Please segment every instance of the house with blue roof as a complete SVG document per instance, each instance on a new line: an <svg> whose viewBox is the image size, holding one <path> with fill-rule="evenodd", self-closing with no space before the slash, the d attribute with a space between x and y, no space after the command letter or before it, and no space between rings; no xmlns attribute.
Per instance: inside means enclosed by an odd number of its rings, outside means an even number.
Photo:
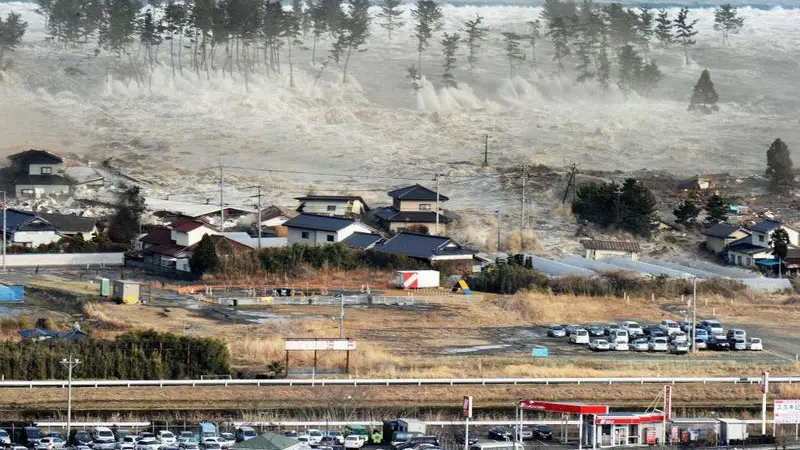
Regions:
<svg viewBox="0 0 800 450"><path fill-rule="evenodd" d="M388 194L393 200L392 206L381 208L375 212L375 216L382 227L391 232L410 231L442 235L446 234L446 226L451 220L443 214L442 206L449 198L423 186L416 184L388 192ZM437 214L438 216L438 231L437 228ZM437 197L439 210L437 211Z"/></svg>
<svg viewBox="0 0 800 450"><path fill-rule="evenodd" d="M289 245L298 244L318 246L342 242L355 233L378 234L373 228L355 219L312 214L301 214L283 223L288 230L287 240Z"/></svg>
<svg viewBox="0 0 800 450"><path fill-rule="evenodd" d="M749 234L729 243L726 248L727 261L731 264L744 267L770 269L779 264L772 252L772 234L779 229L784 229L789 237L789 248L798 248L800 235L797 230L777 220L765 219L752 226L747 230Z"/></svg>
<svg viewBox="0 0 800 450"><path fill-rule="evenodd" d="M382 244L378 244L373 248L377 251L402 255L432 264L443 263L467 263L471 264L475 256L474 251L448 237L442 236L434 236L420 233L406 232L401 232Z"/></svg>

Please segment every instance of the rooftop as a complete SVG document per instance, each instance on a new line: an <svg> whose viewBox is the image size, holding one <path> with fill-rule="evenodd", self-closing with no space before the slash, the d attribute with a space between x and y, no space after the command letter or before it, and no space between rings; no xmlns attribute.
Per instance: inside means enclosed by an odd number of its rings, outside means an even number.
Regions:
<svg viewBox="0 0 800 450"><path fill-rule="evenodd" d="M175 220L171 225L171 228L175 230L183 233L187 233L202 227L214 228L210 224L197 220L182 218Z"/></svg>
<svg viewBox="0 0 800 450"><path fill-rule="evenodd" d="M718 223L707 228L703 230L703 234L707 236L721 238L726 238L736 231L742 229L740 226L723 223Z"/></svg>
<svg viewBox="0 0 800 450"><path fill-rule="evenodd" d="M74 181L70 178L58 175L26 175L15 176L13 180L15 185L29 185L33 186L37 185L58 186L70 186L74 184Z"/></svg>
<svg viewBox="0 0 800 450"><path fill-rule="evenodd" d="M394 190L388 193L389 196L399 200L421 200L425 201L429 200L436 201L436 192L418 184L414 185ZM447 201L450 199L440 193L439 198L440 201Z"/></svg>
<svg viewBox="0 0 800 450"><path fill-rule="evenodd" d="M311 214L301 214L284 223L284 226L291 228L300 228L327 231L339 231L357 222L353 219Z"/></svg>
<svg viewBox="0 0 800 450"><path fill-rule="evenodd" d="M352 234L341 242L352 248L361 249L368 249L372 247L383 239L381 235L370 233L365 233L357 232Z"/></svg>
<svg viewBox="0 0 800 450"><path fill-rule="evenodd" d="M642 252L638 242L613 240L602 240L588 239L586 240L581 240L581 243L585 249L596 250L617 251L637 253Z"/></svg>
<svg viewBox="0 0 800 450"><path fill-rule="evenodd" d="M58 155L42 149L31 149L8 156L8 159L25 164L59 164L63 163L63 159Z"/></svg>
<svg viewBox="0 0 800 450"><path fill-rule="evenodd" d="M60 231L65 232L79 232L86 233L94 231L97 220L95 218L87 217L83 217L75 215L69 215L49 213L38 213L37 215L54 226Z"/></svg>
<svg viewBox="0 0 800 450"><path fill-rule="evenodd" d="M781 227L783 225L780 221L765 219L749 228L751 231L760 232L767 232L775 230Z"/></svg>
<svg viewBox="0 0 800 450"><path fill-rule="evenodd" d="M391 207L385 207L376 212L376 217L388 222L430 223L436 223L436 215L434 211L398 211ZM439 222L443 224L449 223L450 219L440 212L439 217Z"/></svg>
<svg viewBox="0 0 800 450"><path fill-rule="evenodd" d="M165 212L193 218L214 214L219 214L220 209L219 204L210 204L160 199L152 197L145 197L145 206L149 211L158 212ZM225 211L234 211L247 213L256 211L251 209L237 206L225 205Z"/></svg>
<svg viewBox="0 0 800 450"><path fill-rule="evenodd" d="M435 256L456 255L473 255L474 251L470 250L455 242L451 238L442 236L434 236L425 234L406 232L401 232L382 244L376 245L375 249L383 252L401 254L416 258L430 259Z"/></svg>
<svg viewBox="0 0 800 450"><path fill-rule="evenodd" d="M772 251L769 248L756 245L754 245L749 241L749 237L744 237L733 242L728 246L728 250L739 253L750 254L754 254Z"/></svg>

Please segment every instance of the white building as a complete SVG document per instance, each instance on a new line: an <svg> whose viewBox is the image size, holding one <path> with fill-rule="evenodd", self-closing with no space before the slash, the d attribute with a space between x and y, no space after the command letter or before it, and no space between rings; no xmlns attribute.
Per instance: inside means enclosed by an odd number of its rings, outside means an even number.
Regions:
<svg viewBox="0 0 800 450"><path fill-rule="evenodd" d="M580 241L585 250L584 258L591 260L595 260L617 258L625 258L633 260L639 260L641 253L640 245L637 242L613 240L602 240L589 239Z"/></svg>
<svg viewBox="0 0 800 450"><path fill-rule="evenodd" d="M316 246L340 242L344 240L354 233L375 233L374 229L360 222L353 219L307 214L301 214L283 224L288 230L288 245L301 244Z"/></svg>
<svg viewBox="0 0 800 450"><path fill-rule="evenodd" d="M296 210L301 213L343 217L359 217L370 209L362 197L358 196L338 195L340 196L314 195L307 195L307 196L295 198L302 203Z"/></svg>

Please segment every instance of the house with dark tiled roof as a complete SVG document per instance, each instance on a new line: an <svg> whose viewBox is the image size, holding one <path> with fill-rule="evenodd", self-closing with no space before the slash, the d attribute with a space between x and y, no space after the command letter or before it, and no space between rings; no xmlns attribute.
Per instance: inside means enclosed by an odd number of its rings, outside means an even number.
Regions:
<svg viewBox="0 0 800 450"><path fill-rule="evenodd" d="M798 247L800 234L797 230L777 220L765 219L748 228L748 236L742 238L732 242L726 247L726 257L730 264L746 267L759 267L769 269L778 263L773 252L772 236L779 229L784 230L789 238L789 249Z"/></svg>
<svg viewBox="0 0 800 450"><path fill-rule="evenodd" d="M58 155L42 149L32 149L7 156L11 163L11 175L17 197L31 197L46 194L64 194L70 191L74 181L65 175L64 160Z"/></svg>
<svg viewBox="0 0 800 450"><path fill-rule="evenodd" d="M371 233L355 232L341 242L351 248L366 250L372 249L374 246L383 241L383 237L376 233Z"/></svg>
<svg viewBox="0 0 800 450"><path fill-rule="evenodd" d="M443 214L442 204L450 199L439 193L438 198L439 209L438 214L438 233L437 229L437 192L418 184L414 185L394 190L387 194L394 200L392 206L382 208L376 212L375 216L382 227L392 232L408 231L423 232L442 235L446 234L446 226L451 220Z"/></svg>
<svg viewBox="0 0 800 450"><path fill-rule="evenodd" d="M220 235L216 228L204 222L194 219L182 218L175 221L167 227L156 228L140 238L138 247L142 250L145 264L172 269L183 272L191 272L190 260L194 250L204 236L209 235L218 252L243 251L250 251L250 247L227 237Z"/></svg>
<svg viewBox="0 0 800 450"><path fill-rule="evenodd" d="M288 245L299 244L315 246L331 244L343 241L355 233L374 234L375 230L367 225L354 219L311 214L301 214L283 223L288 230Z"/></svg>
<svg viewBox="0 0 800 450"><path fill-rule="evenodd" d="M751 234L751 243L754 245L769 247L771 246L772 234L779 229L783 229L789 237L789 243L793 245L800 245L799 239L800 235L797 230L779 221L770 219L765 219L748 228Z"/></svg>
<svg viewBox="0 0 800 450"><path fill-rule="evenodd" d="M296 200L301 201L300 205L296 211L302 213L324 215L339 217L358 217L371 210L362 197L358 196L344 195L307 195L302 197L297 197Z"/></svg>
<svg viewBox="0 0 800 450"><path fill-rule="evenodd" d="M750 232L741 226L724 223L719 223L711 226L702 231L705 237L704 242L706 249L717 254L723 253L731 243L750 236Z"/></svg>
<svg viewBox="0 0 800 450"><path fill-rule="evenodd" d="M420 233L400 232L385 242L377 245L373 249L382 252L403 255L433 264L440 263L466 262L471 263L475 255L474 251L448 237L442 236L434 236Z"/></svg>
<svg viewBox="0 0 800 450"><path fill-rule="evenodd" d="M639 260L641 253L641 249L638 242L617 240L607 240L588 239L580 241L585 250L584 258L594 260L616 258L625 258L635 260Z"/></svg>
<svg viewBox="0 0 800 450"><path fill-rule="evenodd" d="M13 209L6 209L6 223L2 223L2 215L0 215L0 225L5 232L9 246L21 246L33 248L58 242L63 238L81 236L84 240L89 241L97 234L96 219L78 216L47 213L38 213Z"/></svg>

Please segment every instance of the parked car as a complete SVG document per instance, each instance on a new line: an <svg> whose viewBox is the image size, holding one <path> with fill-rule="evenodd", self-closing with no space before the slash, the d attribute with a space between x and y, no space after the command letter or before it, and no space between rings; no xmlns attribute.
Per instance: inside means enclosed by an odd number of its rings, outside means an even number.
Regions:
<svg viewBox="0 0 800 450"><path fill-rule="evenodd" d="M729 341L735 339L739 339L746 340L746 331L742 329L731 329L727 332L726 336Z"/></svg>
<svg viewBox="0 0 800 450"><path fill-rule="evenodd" d="M605 330L603 326L595 324L594 324L587 326L587 331L588 331L591 337L601 337L605 335Z"/></svg>
<svg viewBox="0 0 800 450"><path fill-rule="evenodd" d="M734 350L740 351L747 350L747 343L745 339L737 338L733 338L728 341L731 349Z"/></svg>
<svg viewBox="0 0 800 450"><path fill-rule="evenodd" d="M564 326L566 333L567 336L571 336L571 335L574 331L579 329L583 329L582 325L576 324L570 324L565 326Z"/></svg>
<svg viewBox="0 0 800 450"><path fill-rule="evenodd" d="M531 427L526 425L524 425L520 427L520 436L521 440L529 440L533 439L533 431ZM516 433L517 429L518 428L514 427L514 431L515 441L516 439Z"/></svg>
<svg viewBox="0 0 800 450"><path fill-rule="evenodd" d="M692 327L692 323L693 322L684 320L684 321L680 323L680 327L681 331L688 333L690 333Z"/></svg>
<svg viewBox="0 0 800 450"><path fill-rule="evenodd" d="M595 339L589 344L589 348L594 351L606 351L610 350L610 345L608 341L604 339Z"/></svg>
<svg viewBox="0 0 800 450"><path fill-rule="evenodd" d="M81 445L90 447L93 440L90 433L84 430L71 430L67 445L75 447Z"/></svg>
<svg viewBox="0 0 800 450"><path fill-rule="evenodd" d="M610 341L609 346L610 350L617 351L627 351L629 350L629 346L628 342L618 340L616 341Z"/></svg>
<svg viewBox="0 0 800 450"><path fill-rule="evenodd" d="M695 340L694 345L696 349L701 350L707 349L708 345L706 339L697 337L699 338L695 338Z"/></svg>
<svg viewBox="0 0 800 450"><path fill-rule="evenodd" d="M605 326L605 328L604 335L609 336L613 331L621 329L620 325L615 323L610 323Z"/></svg>
<svg viewBox="0 0 800 450"><path fill-rule="evenodd" d="M647 339L643 338L638 338L640 339L635 339L630 345L630 349L634 351L649 351L649 344Z"/></svg>
<svg viewBox="0 0 800 450"><path fill-rule="evenodd" d="M139 432L137 436L137 441L145 438L149 438L156 439L156 437L154 433L148 432L142 431L144 432Z"/></svg>
<svg viewBox="0 0 800 450"><path fill-rule="evenodd" d="M701 327L706 330L712 336L719 336L724 334L724 329L722 325L719 321L715 320L703 320L701 323Z"/></svg>
<svg viewBox="0 0 800 450"><path fill-rule="evenodd" d="M655 337L650 340L649 345L649 350L657 352L668 352L668 342L666 337Z"/></svg>
<svg viewBox="0 0 800 450"><path fill-rule="evenodd" d="M137 442L134 448L136 450L160 450L162 444L158 442L155 438L148 437L144 437Z"/></svg>
<svg viewBox="0 0 800 450"><path fill-rule="evenodd" d="M58 437L44 437L39 440L39 442L35 448L38 450L60 450L65 446L65 442L62 438Z"/></svg>
<svg viewBox="0 0 800 450"><path fill-rule="evenodd" d="M539 440L553 440L553 435L552 430L546 425L533 425L533 438Z"/></svg>
<svg viewBox="0 0 800 450"><path fill-rule="evenodd" d="M552 325L548 330L547 335L550 337L565 337L567 334L566 330L563 326L559 325Z"/></svg>
<svg viewBox="0 0 800 450"><path fill-rule="evenodd" d="M236 442L241 442L257 437L257 432L252 427L246 426L241 426L236 429L235 438Z"/></svg>
<svg viewBox="0 0 800 450"><path fill-rule="evenodd" d="M609 335L607 339L611 342L622 342L629 343L629 334L626 330L622 329L613 330Z"/></svg>
<svg viewBox="0 0 800 450"><path fill-rule="evenodd" d="M642 328L637 322L633 321L626 321L622 323L622 328L627 331L630 337L645 334Z"/></svg>
<svg viewBox="0 0 800 450"><path fill-rule="evenodd" d="M112 438L97 438L93 441L91 446L93 450L116 450L117 442Z"/></svg>
<svg viewBox="0 0 800 450"><path fill-rule="evenodd" d="M296 430L287 430L283 432L283 436L297 438L298 436L298 434Z"/></svg>
<svg viewBox="0 0 800 450"><path fill-rule="evenodd" d="M93 431L93 439L97 440L99 439L116 440L114 433L110 428L106 427L95 427Z"/></svg>
<svg viewBox="0 0 800 450"><path fill-rule="evenodd" d="M9 434L6 430L0 429L0 445L6 446L10 446L11 444L11 438Z"/></svg>
<svg viewBox="0 0 800 450"><path fill-rule="evenodd" d="M220 444L223 448L228 448L233 447L236 443L235 434L224 432L226 433L220 433L218 440ZM321 440L321 434L320 437Z"/></svg>
<svg viewBox="0 0 800 450"><path fill-rule="evenodd" d="M680 326L676 321L669 319L665 319L660 322L660 327L663 332L668 335L672 335L673 334L681 331Z"/></svg>
<svg viewBox="0 0 800 450"><path fill-rule="evenodd" d="M747 343L747 348L748 350L757 351L762 351L763 347L762 340L759 338L750 337L752 338L748 338Z"/></svg>
<svg viewBox="0 0 800 450"><path fill-rule="evenodd" d="M577 344L589 344L589 334L587 330L583 329L577 329L572 332L569 337L570 343Z"/></svg>
<svg viewBox="0 0 800 450"><path fill-rule="evenodd" d="M463 428L458 428L454 433L454 438L457 444L464 445L465 431ZM477 443L479 439L478 434L474 429L470 429L469 434L469 444L471 445Z"/></svg>
<svg viewBox="0 0 800 450"><path fill-rule="evenodd" d="M725 351L730 350L730 345L728 341L722 338L714 336L707 340L707 348L711 350L720 351Z"/></svg>
<svg viewBox="0 0 800 450"><path fill-rule="evenodd" d="M209 444L213 444L217 446L216 448L221 448L222 448L222 443L221 439L215 436L209 436L204 438L201 442L200 440L199 446L204 449L207 449ZM215 448L215 447L212 446L212 448Z"/></svg>
<svg viewBox="0 0 800 450"><path fill-rule="evenodd" d="M121 450L125 449L125 450L134 448L136 443L136 436L131 435L127 435L122 438L117 444L116 449Z"/></svg>
<svg viewBox="0 0 800 450"><path fill-rule="evenodd" d="M219 442L213 441L207 441L205 442L200 444L199 448L202 450L222 450L222 447Z"/></svg>
<svg viewBox="0 0 800 450"><path fill-rule="evenodd" d="M681 331L679 331L674 333L669 336L669 340L672 342L678 342L687 343L688 341L688 336L685 332Z"/></svg>
<svg viewBox="0 0 800 450"><path fill-rule="evenodd" d="M670 353L677 354L684 354L688 353L689 349L688 343L684 341L677 341L673 340L669 345L669 349Z"/></svg>
<svg viewBox="0 0 800 450"><path fill-rule="evenodd" d="M488 430L487 436L489 439L498 440L502 441L511 440L513 436L512 430L506 427L499 426L497 427L493 427Z"/></svg>
<svg viewBox="0 0 800 450"><path fill-rule="evenodd" d="M196 435L191 431L181 431L178 437L181 438L188 438L196 440Z"/></svg>
<svg viewBox="0 0 800 450"><path fill-rule="evenodd" d="M325 430L327 431L323 431L323 439L327 437L330 438L339 445L343 445L344 444L344 440L345 438L342 432L337 430Z"/></svg>
<svg viewBox="0 0 800 450"><path fill-rule="evenodd" d="M661 332L660 326L656 324L648 324L642 327L643 332L647 337L651 337L654 332Z"/></svg>
<svg viewBox="0 0 800 450"><path fill-rule="evenodd" d="M362 436L358 435L350 435L345 438L344 447L347 449L359 449L364 446L365 442Z"/></svg>
<svg viewBox="0 0 800 450"><path fill-rule="evenodd" d="M177 439L175 435L171 431L167 430L158 431L157 438L162 444L169 445L174 445L177 443Z"/></svg>
<svg viewBox="0 0 800 450"><path fill-rule="evenodd" d="M707 330L703 328L696 328L695 331L695 338L700 338L704 340L707 340L710 336Z"/></svg>

